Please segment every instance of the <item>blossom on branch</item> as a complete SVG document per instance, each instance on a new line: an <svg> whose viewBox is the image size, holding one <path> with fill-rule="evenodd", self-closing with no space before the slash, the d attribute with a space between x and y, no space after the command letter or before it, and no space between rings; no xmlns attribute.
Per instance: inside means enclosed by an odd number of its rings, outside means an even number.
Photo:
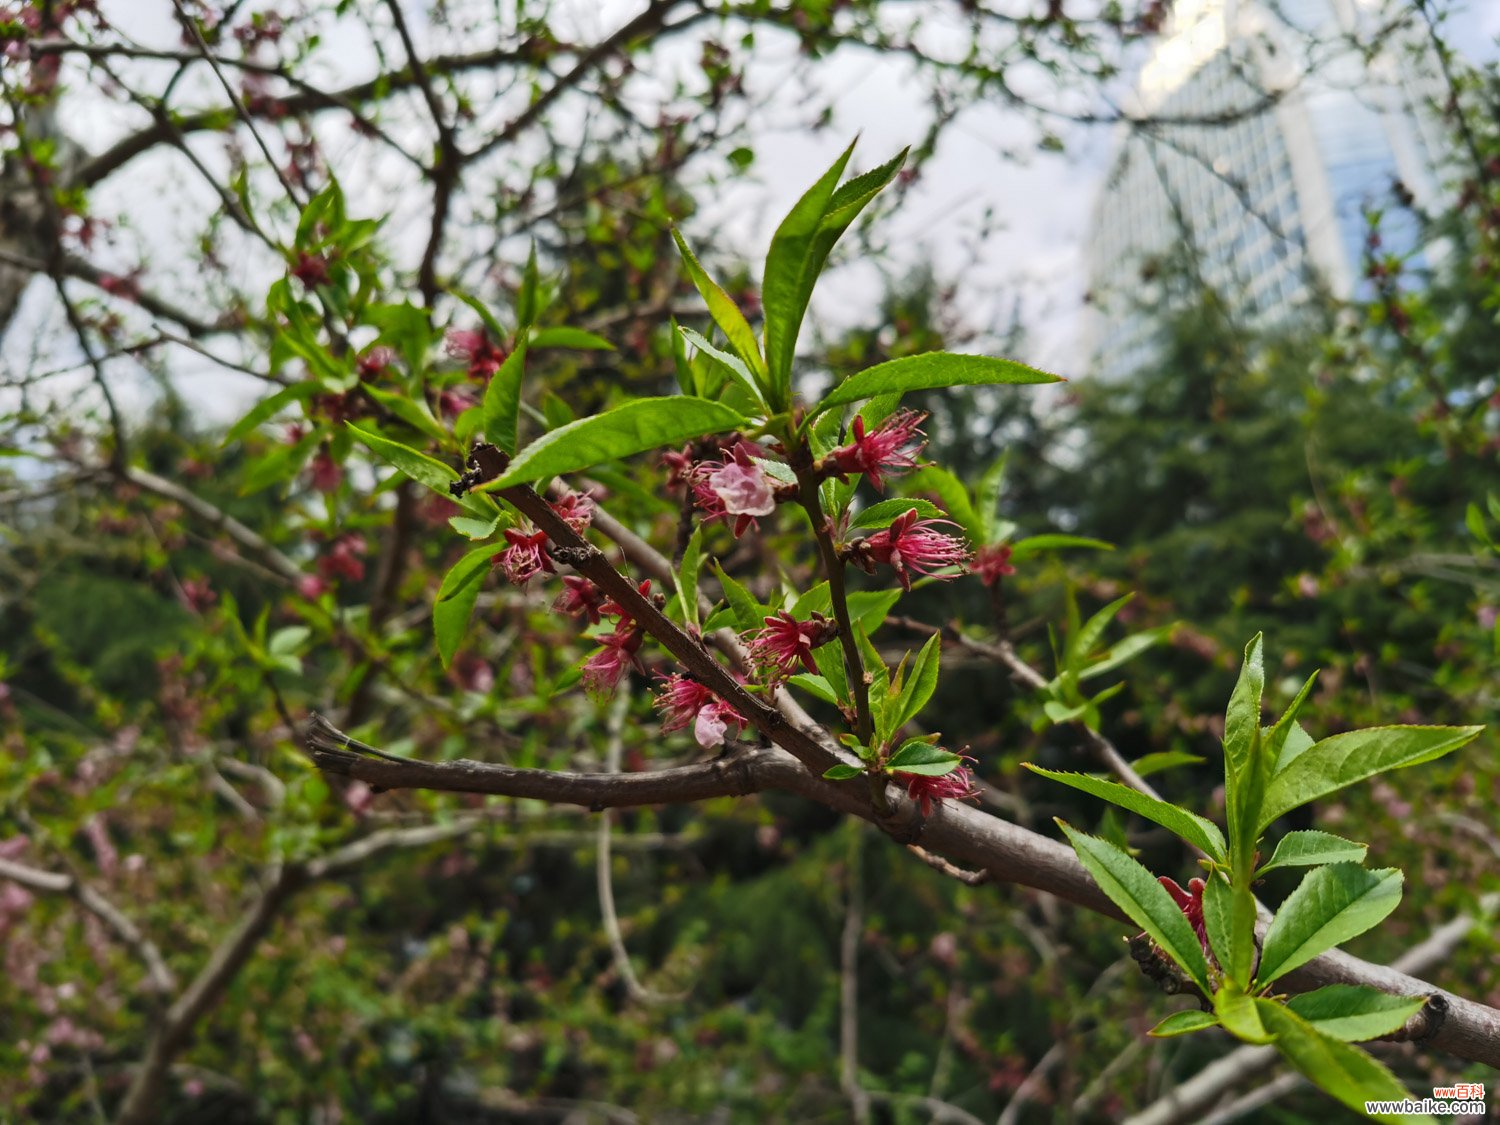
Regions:
<svg viewBox="0 0 1500 1125"><path fill-rule="evenodd" d="M554 567L546 549L548 538L545 532L534 529L530 532L515 528L508 528L503 532L510 545L497 555L492 565L499 567L512 585L524 586L537 574L542 572L553 573Z"/></svg>
<svg viewBox="0 0 1500 1125"><path fill-rule="evenodd" d="M606 594L587 577L576 575L565 575L562 579L565 589L554 602L553 609L568 616L583 617L591 624L598 624L602 621L601 610L606 603Z"/></svg>
<svg viewBox="0 0 1500 1125"><path fill-rule="evenodd" d="M1002 577L1016 574L1016 566L1011 562L1013 548L1009 543L981 547L976 554L971 567L971 572L978 576L985 586L995 586Z"/></svg>
<svg viewBox="0 0 1500 1125"><path fill-rule="evenodd" d="M964 566L969 558L968 547L962 539L934 530L937 526L958 526L950 520L919 519L917 509L912 508L894 520L888 527L849 545L844 553L848 559L871 574L877 563L890 565L905 591L911 590L912 576L947 578L954 576L934 573L947 566Z"/></svg>
<svg viewBox="0 0 1500 1125"><path fill-rule="evenodd" d="M582 669L582 679L588 694L597 698L611 695L628 668L633 667L642 672L646 671L638 655L644 636L642 628L629 619L621 619L614 633L598 637L601 648L586 661Z"/></svg>
<svg viewBox="0 0 1500 1125"><path fill-rule="evenodd" d="M773 680L785 679L799 668L817 676L818 670L812 656L813 650L830 641L837 635L837 625L815 612L808 621L799 621L786 611L781 611L765 619L765 625L749 642L749 654L756 663L767 670Z"/></svg>
<svg viewBox="0 0 1500 1125"><path fill-rule="evenodd" d="M771 514L777 505L775 483L753 459L750 446L742 441L737 443L722 462L704 462L695 467L690 476L694 502L704 514L705 522L734 517L733 533L738 539L750 526L757 526L755 518Z"/></svg>
<svg viewBox="0 0 1500 1125"><path fill-rule="evenodd" d="M864 474L874 488L884 491L884 475L898 475L916 467L918 455L925 444L925 435L918 428L926 414L904 409L893 414L874 430L866 433L863 417L855 416L852 428L852 441L828 454L825 465L832 468L841 480L854 473Z"/></svg>
<svg viewBox="0 0 1500 1125"><path fill-rule="evenodd" d="M923 816L931 816L932 802L947 799L961 800L976 797L978 792L974 785L973 775L969 767L962 765L945 774L937 776L893 770L891 776L907 786L908 796L919 804ZM964 755L966 760L973 761L971 757Z"/></svg>
<svg viewBox="0 0 1500 1125"><path fill-rule="evenodd" d="M748 725L747 720L731 706L717 697L709 688L683 675L675 673L664 678L664 690L655 697L656 706L663 712L662 731L669 732L693 726L695 738L704 749L722 746L730 726L737 734Z"/></svg>
<svg viewBox="0 0 1500 1125"><path fill-rule="evenodd" d="M1204 915L1203 895L1207 885L1202 878L1191 878L1186 891L1170 877L1162 876L1157 880L1166 889L1188 920L1197 936L1205 956L1211 964L1217 964L1207 933Z"/></svg>

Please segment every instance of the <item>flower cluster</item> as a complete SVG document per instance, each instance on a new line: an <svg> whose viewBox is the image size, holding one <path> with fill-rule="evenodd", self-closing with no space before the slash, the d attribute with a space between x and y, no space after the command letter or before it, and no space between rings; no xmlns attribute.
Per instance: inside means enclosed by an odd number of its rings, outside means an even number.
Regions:
<svg viewBox="0 0 1500 1125"><path fill-rule="evenodd" d="M885 475L898 475L915 467L921 450L925 444L925 436L918 427L927 416L923 413L903 409L893 414L874 430L866 432L863 417L856 415L852 428L852 441L830 452L823 462L824 470L844 480L850 474L864 474L874 488L883 492Z"/></svg>
<svg viewBox="0 0 1500 1125"><path fill-rule="evenodd" d="M842 552L849 561L871 574L878 563L890 566L904 590L910 592L913 576L946 578L952 575L934 573L946 567L967 565L970 552L962 539L933 529L942 526L957 526L952 521L937 519L920 519L916 508L911 508L882 530L847 545Z"/></svg>
<svg viewBox="0 0 1500 1125"><path fill-rule="evenodd" d="M978 796L971 768L960 765L948 773L938 776L910 773L899 770L892 771L893 778L907 786L908 796L919 804L923 816L931 816L932 802L947 799L969 799ZM963 755L966 761L975 761L971 756Z"/></svg>
<svg viewBox="0 0 1500 1125"><path fill-rule="evenodd" d="M509 545L495 557L492 564L501 570L513 585L524 586L539 573L556 573L547 548L549 538L544 531L528 526L505 529L504 535ZM591 524L594 508L593 501L587 494L571 491L549 505L555 514L574 530L581 533Z"/></svg>
<svg viewBox="0 0 1500 1125"><path fill-rule="evenodd" d="M734 728L736 735L748 725L747 720L731 706L720 699L709 688L683 675L674 673L663 678L664 689L655 698L656 705L663 713L662 732L670 732L692 726L696 740L705 750L722 746L730 728Z"/></svg>

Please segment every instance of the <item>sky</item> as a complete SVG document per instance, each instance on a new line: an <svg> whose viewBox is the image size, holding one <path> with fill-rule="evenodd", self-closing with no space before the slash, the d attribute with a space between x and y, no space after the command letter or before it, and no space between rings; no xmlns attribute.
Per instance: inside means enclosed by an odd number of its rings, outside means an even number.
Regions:
<svg viewBox="0 0 1500 1125"><path fill-rule="evenodd" d="M955 122L884 231L892 249L891 274L929 266L942 278L957 281L965 321L994 337L1017 315L1025 330L1013 358L1072 376L1084 367L1083 296L1087 287L1085 255L1094 205L1103 186L1115 135L1106 126L1059 130L1066 147L1062 153L1039 152L1034 128L1000 105L971 107ZM786 81L792 54L766 37L750 76L771 96L753 128L760 159L751 180L710 198L688 231L750 261L761 258L779 217L852 138L860 137L852 170L867 169L921 138L927 117L921 89L904 62L843 52L819 70L822 88L836 94L836 110L830 126L815 132L804 129L797 86ZM152 156L101 188L101 203L134 218L136 243L166 248L218 203L166 159ZM834 329L870 323L885 280L878 269L862 264L834 274L813 304L818 323ZM207 361L184 354L177 362L190 398L204 414L222 421L238 416L261 385L225 376ZM103 0L105 14L139 42L176 46L179 38L166 0ZM129 113L99 97L71 106L67 126L83 146L98 150L129 124ZM1492 59L1500 29L1500 3L1476 0L1456 16L1451 35L1463 52ZM360 202L376 210L397 208L387 229L415 244L425 233L427 190L369 194ZM562 14L586 34L601 35L638 11L639 0L563 0ZM327 76L365 74L372 62L362 44L334 36L312 64ZM47 296L40 286L28 303L27 318L44 317ZM200 102L216 101L211 75L199 68ZM250 276L267 266L248 257L239 266ZM381 181L374 173L357 179L352 193ZM191 285L191 266L185 256L179 264L182 283ZM15 362L14 341L25 332L12 332L5 348Z"/></svg>

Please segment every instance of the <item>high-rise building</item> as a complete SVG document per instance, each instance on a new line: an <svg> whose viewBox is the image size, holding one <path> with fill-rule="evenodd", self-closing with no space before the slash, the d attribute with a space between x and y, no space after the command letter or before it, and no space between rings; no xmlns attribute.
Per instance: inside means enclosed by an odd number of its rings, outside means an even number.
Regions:
<svg viewBox="0 0 1500 1125"><path fill-rule="evenodd" d="M1437 100L1439 76L1411 4L1380 0L1177 0L1171 21L1140 70L1129 115L1137 122L1121 128L1114 161L1097 207L1089 254L1094 369L1105 378L1122 378L1154 357L1154 325L1140 310L1152 294L1156 263L1176 251L1249 322L1264 325L1284 321L1321 286L1339 298L1362 296L1369 210L1380 207L1383 248L1401 253L1415 248L1416 225L1408 210L1393 206L1393 189L1422 205L1432 201L1440 187L1441 126L1426 108Z"/></svg>

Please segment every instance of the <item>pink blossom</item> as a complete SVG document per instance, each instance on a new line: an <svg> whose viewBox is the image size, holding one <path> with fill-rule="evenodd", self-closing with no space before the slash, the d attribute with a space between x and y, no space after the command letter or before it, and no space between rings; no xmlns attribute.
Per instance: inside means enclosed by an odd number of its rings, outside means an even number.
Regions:
<svg viewBox="0 0 1500 1125"><path fill-rule="evenodd" d="M914 411L900 409L873 431L866 433L863 417L855 416L852 429L852 442L830 452L826 463L832 466L841 479L849 474L862 473L877 490L884 490L884 475L899 475L916 466L918 456L925 442L916 440L925 437L918 427L927 415Z"/></svg>
<svg viewBox="0 0 1500 1125"><path fill-rule="evenodd" d="M590 526L595 508L592 498L588 494L570 490L559 499L549 504L553 511L565 523L576 532L581 533Z"/></svg>
<svg viewBox="0 0 1500 1125"><path fill-rule="evenodd" d="M614 633L598 638L602 647L586 661L582 670L582 677L587 693L595 697L606 697L612 693L627 669L631 667L645 671L638 655L644 635L640 627L627 620L621 620Z"/></svg>
<svg viewBox="0 0 1500 1125"><path fill-rule="evenodd" d="M479 399L473 387L468 386L447 387L439 392L437 399L438 414L446 419L454 419L478 403Z"/></svg>
<svg viewBox="0 0 1500 1125"><path fill-rule="evenodd" d="M782 611L765 619L765 625L749 643L750 656L760 665L768 670L773 679L783 679L792 674L799 666L814 675L819 673L812 656L813 649L827 643L837 635L837 625L815 612L808 621L798 621L789 613Z"/></svg>
<svg viewBox="0 0 1500 1125"><path fill-rule="evenodd" d="M693 725L695 738L703 748L708 749L723 745L728 729L733 726L737 733L748 725L746 720L731 706L718 698L709 688L681 674L674 674L664 679L664 690L656 696L656 706L663 711L662 731L669 732Z"/></svg>
<svg viewBox="0 0 1500 1125"><path fill-rule="evenodd" d="M955 526L950 520L919 519L916 508L912 508L892 522L890 526L853 545L849 552L850 559L872 574L875 563L884 563L893 569L904 590L911 590L911 576L933 576L935 571L948 566L963 566L970 557L966 546L961 539L932 529L940 525ZM953 577L949 575L934 575L941 578Z"/></svg>
<svg viewBox="0 0 1500 1125"><path fill-rule="evenodd" d="M200 577L184 579L180 585L182 599L190 610L200 614L205 612L217 602L217 596L208 578Z"/></svg>
<svg viewBox="0 0 1500 1125"><path fill-rule="evenodd" d="M290 273L310 289L327 284L330 278L328 261L326 257L302 251L298 255L296 260L289 268Z"/></svg>
<svg viewBox="0 0 1500 1125"><path fill-rule="evenodd" d="M1480 628L1487 631L1494 629L1497 622L1500 618L1500 607L1487 604L1480 606L1476 612L1476 622Z"/></svg>
<svg viewBox="0 0 1500 1125"><path fill-rule="evenodd" d="M317 566L320 576L326 580L331 581L336 578L343 578L353 581L360 581L365 576L365 567L362 557L367 547L363 537L353 532L338 537L327 552L318 559Z"/></svg>
<svg viewBox="0 0 1500 1125"><path fill-rule="evenodd" d="M945 775L936 776L909 773L898 770L892 771L892 776L907 787L909 797L919 803L923 816L931 816L932 802L947 799L967 799L977 796L973 775L968 766L959 766Z"/></svg>
<svg viewBox="0 0 1500 1125"><path fill-rule="evenodd" d="M445 348L448 355L467 362L469 376L486 379L494 375L509 354L506 350L492 341L484 331L473 329L451 329L446 333Z"/></svg>
<svg viewBox="0 0 1500 1125"><path fill-rule="evenodd" d="M325 447L320 449L311 460L308 468L310 481L314 489L325 494L335 492L343 479L342 466L334 459L330 451Z"/></svg>
<svg viewBox="0 0 1500 1125"><path fill-rule="evenodd" d="M304 575L297 581L297 591L305 600L316 601L329 591L331 586L327 580L321 577L309 575Z"/></svg>
<svg viewBox="0 0 1500 1125"><path fill-rule="evenodd" d="M539 530L525 531L515 528L506 528L504 534L510 545L497 556L493 564L501 568L509 582L517 586L525 586L533 576L544 571L552 574L554 568L545 547L548 541L546 533Z"/></svg>
<svg viewBox="0 0 1500 1125"><path fill-rule="evenodd" d="M603 617L618 618L623 622L633 620L633 614L611 597L604 601L599 608L599 612ZM643 598L650 599L651 579L645 579L637 586L637 591Z"/></svg>
<svg viewBox="0 0 1500 1125"><path fill-rule="evenodd" d="M775 484L752 458L750 447L744 442L738 442L723 462L703 462L692 471L691 479L694 501L703 513L706 521L734 518L733 534L739 538L750 526L756 526L756 517L768 515L776 508Z"/></svg>
<svg viewBox="0 0 1500 1125"><path fill-rule="evenodd" d="M1017 569L1011 561L1013 549L1009 543L981 547L976 554L971 569L981 580L985 586L995 586L1003 577L1015 574Z"/></svg>
<svg viewBox="0 0 1500 1125"><path fill-rule="evenodd" d="M561 579L565 587L564 591L555 601L553 607L554 611L570 616L586 618L590 624L599 624L601 620L601 608L606 602L606 596L590 579L576 575L566 575Z"/></svg>
<svg viewBox="0 0 1500 1125"><path fill-rule="evenodd" d="M392 365L396 357L395 352L389 347L381 345L370 348L359 356L356 363L356 370L361 380L371 378L379 374Z"/></svg>

